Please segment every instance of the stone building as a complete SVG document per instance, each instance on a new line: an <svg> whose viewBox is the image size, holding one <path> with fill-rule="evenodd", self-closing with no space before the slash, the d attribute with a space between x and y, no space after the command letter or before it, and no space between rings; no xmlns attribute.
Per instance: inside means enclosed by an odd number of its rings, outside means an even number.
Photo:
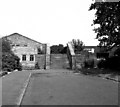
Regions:
<svg viewBox="0 0 120 107"><path fill-rule="evenodd" d="M20 61L24 69L25 68L34 68L36 63L39 61L39 64L42 64L38 66L43 66L40 68L44 68L45 66L46 58L45 60L46 48L46 44L43 44L27 37L17 33L15 33L8 36L5 36L5 39L6 37L9 41L10 40L12 48L12 50L14 53L15 54L20 58Z"/></svg>

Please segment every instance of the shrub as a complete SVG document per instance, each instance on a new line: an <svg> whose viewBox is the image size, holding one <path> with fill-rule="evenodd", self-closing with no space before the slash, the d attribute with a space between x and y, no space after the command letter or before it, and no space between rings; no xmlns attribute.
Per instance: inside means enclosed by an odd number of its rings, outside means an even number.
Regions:
<svg viewBox="0 0 120 107"><path fill-rule="evenodd" d="M3 44L1 45L0 46L2 49L1 51L0 49L2 56L2 58L1 57L0 59L2 59L2 65L1 63L0 65L2 66L2 70L7 71L12 71L16 69L21 70L22 70L22 67L19 61L20 61L19 57L14 54L11 49L11 44L10 46L11 42L12 41L7 40L6 38L2 38L0 41L0 44Z"/></svg>
<svg viewBox="0 0 120 107"><path fill-rule="evenodd" d="M97 65L97 67L101 69L102 68L107 68L107 65L105 60L100 60Z"/></svg>
<svg viewBox="0 0 120 107"><path fill-rule="evenodd" d="M66 54L67 52L67 46L66 46L59 52L62 54Z"/></svg>
<svg viewBox="0 0 120 107"><path fill-rule="evenodd" d="M118 70L120 70L120 57L118 56L115 56L111 57L107 59L106 60L106 64L109 69Z"/></svg>
<svg viewBox="0 0 120 107"><path fill-rule="evenodd" d="M57 45L54 45L50 47L51 53L52 54L60 54L61 52L64 48L65 47L61 44Z"/></svg>
<svg viewBox="0 0 120 107"><path fill-rule="evenodd" d="M84 63L84 67L87 68L93 68L94 66L94 59L87 59L89 60L85 60Z"/></svg>
<svg viewBox="0 0 120 107"><path fill-rule="evenodd" d="M120 70L120 57L116 56L112 56L114 57L106 58L108 59L104 60L99 61L98 66L98 68L106 68L116 70Z"/></svg>
<svg viewBox="0 0 120 107"><path fill-rule="evenodd" d="M2 70L8 71L12 71L16 69L21 70L22 70L22 67L19 61L20 60L16 55L9 53L3 53L2 56Z"/></svg>
<svg viewBox="0 0 120 107"><path fill-rule="evenodd" d="M18 62L15 67L15 69L19 70L17 71L22 71L22 66L20 62L18 60Z"/></svg>

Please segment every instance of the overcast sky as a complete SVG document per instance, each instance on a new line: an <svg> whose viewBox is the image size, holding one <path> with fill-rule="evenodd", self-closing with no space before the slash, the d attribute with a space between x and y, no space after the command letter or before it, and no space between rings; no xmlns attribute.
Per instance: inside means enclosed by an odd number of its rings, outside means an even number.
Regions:
<svg viewBox="0 0 120 107"><path fill-rule="evenodd" d="M98 44L97 40L95 40L96 35L95 34L93 30L92 32L93 27L91 27L92 22L94 18L94 11L88 11L89 7L92 2L92 0L0 0L0 37L12 34L13 33L19 33L23 35L43 43L50 43L50 45L65 44L73 39L78 39L82 40L85 44L86 45L96 45Z"/></svg>

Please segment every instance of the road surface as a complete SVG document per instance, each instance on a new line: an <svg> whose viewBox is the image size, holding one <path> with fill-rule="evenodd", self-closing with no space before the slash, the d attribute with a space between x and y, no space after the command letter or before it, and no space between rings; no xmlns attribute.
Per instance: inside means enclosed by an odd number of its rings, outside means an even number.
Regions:
<svg viewBox="0 0 120 107"><path fill-rule="evenodd" d="M117 105L118 103L118 83L116 83L110 80L106 80L99 77L91 76L87 76L80 74L75 74L68 70L48 70L46 71L33 73L30 79L30 82L28 86L24 97L22 103L22 105Z"/></svg>

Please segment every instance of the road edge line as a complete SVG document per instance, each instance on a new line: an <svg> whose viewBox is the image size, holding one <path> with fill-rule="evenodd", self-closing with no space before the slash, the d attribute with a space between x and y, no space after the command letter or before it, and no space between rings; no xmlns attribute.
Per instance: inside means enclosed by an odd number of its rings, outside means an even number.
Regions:
<svg viewBox="0 0 120 107"><path fill-rule="evenodd" d="M19 97L18 98L17 104L15 104L19 107L21 104L25 94L27 88L30 81L31 75L33 73L30 72L29 76L25 82L23 86L22 92L21 92Z"/></svg>

